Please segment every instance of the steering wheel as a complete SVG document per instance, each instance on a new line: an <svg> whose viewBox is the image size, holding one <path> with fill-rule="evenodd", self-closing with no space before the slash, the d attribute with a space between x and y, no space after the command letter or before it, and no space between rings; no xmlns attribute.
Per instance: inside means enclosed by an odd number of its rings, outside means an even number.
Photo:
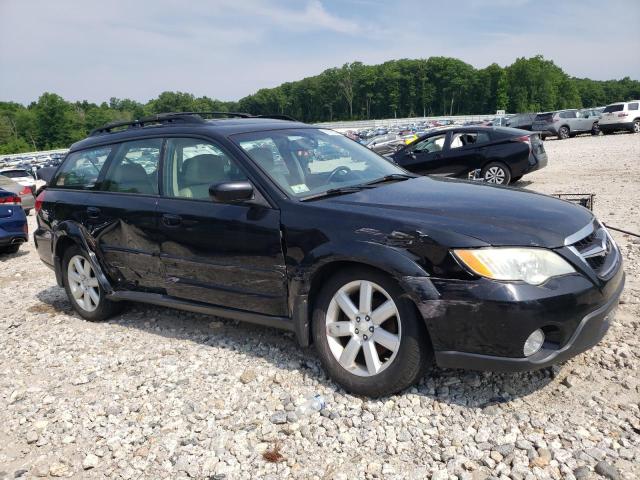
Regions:
<svg viewBox="0 0 640 480"><path fill-rule="evenodd" d="M327 183L331 183L334 179L334 177L338 177L338 181L343 181L341 180L343 179L339 177L344 177L350 174L352 171L349 167L345 166L339 166L334 169L329 175L327 181Z"/></svg>

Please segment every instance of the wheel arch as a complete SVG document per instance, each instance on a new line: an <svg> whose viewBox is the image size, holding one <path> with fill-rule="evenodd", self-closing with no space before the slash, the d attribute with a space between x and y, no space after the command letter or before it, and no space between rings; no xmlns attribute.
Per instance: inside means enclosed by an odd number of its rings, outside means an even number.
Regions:
<svg viewBox="0 0 640 480"><path fill-rule="evenodd" d="M90 246L96 244L93 240L80 224L70 221L64 221L53 231L53 244L52 248L54 264L54 268L58 285L63 286L62 276L63 272L62 263L66 249L76 246L87 255L90 261L103 290L108 294L112 293L113 289L95 252Z"/></svg>
<svg viewBox="0 0 640 480"><path fill-rule="evenodd" d="M293 282L290 289L292 318L294 329L298 343L302 346L308 346L312 344L311 331L311 323L316 301L323 284L336 273L347 268L364 268L387 275L399 284L400 288L405 292L405 297L416 311L419 318L424 318L421 314L420 302L430 299L437 299L439 295L426 272L412 260L396 251L379 256L352 258L337 256L327 259L308 272L305 279L301 278ZM427 338L431 341L426 322L423 322Z"/></svg>

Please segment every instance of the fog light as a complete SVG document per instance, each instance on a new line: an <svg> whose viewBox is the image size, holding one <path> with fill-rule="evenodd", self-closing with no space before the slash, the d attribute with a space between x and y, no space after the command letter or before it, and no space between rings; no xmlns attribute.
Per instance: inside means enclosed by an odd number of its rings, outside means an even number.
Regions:
<svg viewBox="0 0 640 480"><path fill-rule="evenodd" d="M542 330L538 329L531 334L527 339L524 344L523 352L526 357L528 357L534 354L539 351L543 344L545 336Z"/></svg>

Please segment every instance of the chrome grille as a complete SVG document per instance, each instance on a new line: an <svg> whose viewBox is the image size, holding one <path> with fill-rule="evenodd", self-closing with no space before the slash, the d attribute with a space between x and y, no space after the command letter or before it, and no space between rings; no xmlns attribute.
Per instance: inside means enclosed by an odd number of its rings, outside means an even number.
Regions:
<svg viewBox="0 0 640 480"><path fill-rule="evenodd" d="M600 277L606 277L613 269L617 262L617 252L615 244L605 228L596 221L588 227L591 227L580 230L580 235L575 234L566 239L572 241L568 245L569 249L571 250L580 258Z"/></svg>

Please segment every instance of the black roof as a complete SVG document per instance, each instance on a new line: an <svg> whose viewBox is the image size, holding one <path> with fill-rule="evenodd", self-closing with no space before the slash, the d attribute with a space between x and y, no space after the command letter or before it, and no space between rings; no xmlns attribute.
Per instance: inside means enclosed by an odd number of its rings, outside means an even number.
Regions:
<svg viewBox="0 0 640 480"><path fill-rule="evenodd" d="M179 112L175 113L162 114L126 122L115 122L93 130L87 138L73 144L69 150L77 150L92 146L148 137L181 134L200 134L214 137L227 137L233 134L291 128L309 128L310 126L285 116L253 116L248 114L231 112ZM226 118L207 119L203 117L220 114L228 117Z"/></svg>

